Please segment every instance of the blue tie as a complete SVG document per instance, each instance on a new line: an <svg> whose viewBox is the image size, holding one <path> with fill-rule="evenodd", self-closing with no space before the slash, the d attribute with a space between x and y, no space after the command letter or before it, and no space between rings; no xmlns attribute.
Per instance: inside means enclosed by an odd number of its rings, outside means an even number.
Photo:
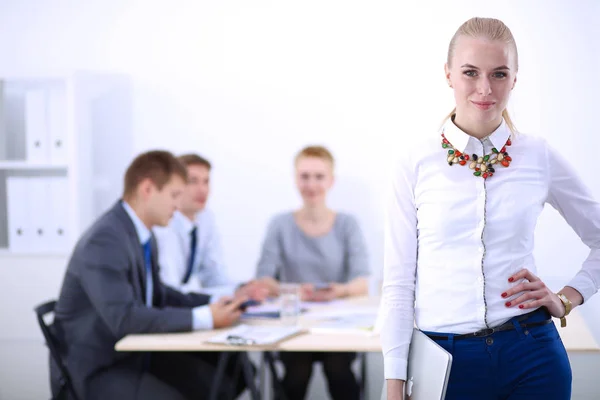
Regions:
<svg viewBox="0 0 600 400"><path fill-rule="evenodd" d="M193 269L195 259L197 244L197 228L195 225L190 234L191 238L190 249L190 254L188 259L186 272L183 278L182 283L184 284L188 282L191 276Z"/></svg>
<svg viewBox="0 0 600 400"><path fill-rule="evenodd" d="M151 245L150 238L143 246L144 254L145 265L146 279L146 304L148 307L152 307L153 291L152 262Z"/></svg>

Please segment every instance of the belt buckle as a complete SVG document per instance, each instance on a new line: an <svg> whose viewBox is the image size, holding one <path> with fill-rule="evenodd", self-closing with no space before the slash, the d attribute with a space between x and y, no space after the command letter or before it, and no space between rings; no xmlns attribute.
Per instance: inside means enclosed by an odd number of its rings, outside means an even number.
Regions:
<svg viewBox="0 0 600 400"><path fill-rule="evenodd" d="M474 333L473 336L478 337L485 337L490 335L494 333L496 329L492 328L485 328L487 329L483 329Z"/></svg>

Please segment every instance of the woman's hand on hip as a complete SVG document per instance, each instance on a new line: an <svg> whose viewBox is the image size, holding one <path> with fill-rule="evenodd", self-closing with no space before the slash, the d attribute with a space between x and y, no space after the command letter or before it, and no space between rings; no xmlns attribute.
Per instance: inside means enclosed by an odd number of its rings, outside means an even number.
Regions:
<svg viewBox="0 0 600 400"><path fill-rule="evenodd" d="M508 307L518 307L521 309L535 309L544 305L553 317L560 318L565 314L565 308L558 296L547 287L541 279L526 269L523 269L508 278L508 282L516 282L524 278L524 281L509 289L502 293L502 297L507 299L512 296L517 295L514 299L510 300L504 304Z"/></svg>

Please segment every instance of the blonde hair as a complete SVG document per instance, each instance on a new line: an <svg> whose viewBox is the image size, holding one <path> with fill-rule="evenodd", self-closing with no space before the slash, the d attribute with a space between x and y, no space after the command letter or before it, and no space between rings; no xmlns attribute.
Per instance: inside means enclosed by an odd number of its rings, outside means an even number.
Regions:
<svg viewBox="0 0 600 400"><path fill-rule="evenodd" d="M448 50L447 61L447 65L450 67L457 41L460 36L467 36L473 38L484 38L493 41L500 41L509 45L513 50L515 58L516 69L518 72L518 53L516 43L511 31L502 21L492 18L485 18L475 17L468 20L461 25L455 33L450 42ZM512 133L516 133L517 129L509 115L508 111L504 109L501 114ZM454 116L456 112L456 107L444 118L443 123Z"/></svg>
<svg viewBox="0 0 600 400"><path fill-rule="evenodd" d="M312 145L304 148L298 152L294 159L294 164L296 164L300 158L313 157L321 159L330 162L333 169L334 163L334 158L332 154L328 149L323 146L316 145Z"/></svg>

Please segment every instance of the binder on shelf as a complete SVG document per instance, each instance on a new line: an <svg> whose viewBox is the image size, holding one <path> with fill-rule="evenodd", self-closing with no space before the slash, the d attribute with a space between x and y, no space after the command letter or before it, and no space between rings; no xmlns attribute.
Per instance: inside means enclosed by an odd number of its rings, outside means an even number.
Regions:
<svg viewBox="0 0 600 400"><path fill-rule="evenodd" d="M68 160L67 153L67 125L66 94L64 90L58 89L50 91L48 98L48 107L47 111L48 131L49 159L52 164L66 164Z"/></svg>
<svg viewBox="0 0 600 400"><path fill-rule="evenodd" d="M29 216L29 230L31 233L29 245L29 251L34 253L47 251L51 249L49 242L49 238L48 230L50 226L49 221L52 210L50 206L47 188L48 182L52 177L27 177L28 182L29 208L28 212Z"/></svg>
<svg viewBox="0 0 600 400"><path fill-rule="evenodd" d="M30 224L29 203L31 198L29 194L29 180L25 177L16 177L10 176L6 178L7 208L9 251L22 252L30 251L30 244L32 237L32 233L30 229Z"/></svg>
<svg viewBox="0 0 600 400"><path fill-rule="evenodd" d="M0 81L0 160L6 160L8 157L8 153L7 132L5 110L6 110L5 103L6 102L5 97L4 86L5 88L4 81Z"/></svg>
<svg viewBox="0 0 600 400"><path fill-rule="evenodd" d="M69 198L68 177L50 177L47 183L48 201L52 211L49 215L49 241L53 251L67 251L69 244Z"/></svg>
<svg viewBox="0 0 600 400"><path fill-rule="evenodd" d="M26 148L26 158L28 162L37 163L43 163L48 161L48 150L47 115L47 100L45 90L30 90L25 93L25 126Z"/></svg>

